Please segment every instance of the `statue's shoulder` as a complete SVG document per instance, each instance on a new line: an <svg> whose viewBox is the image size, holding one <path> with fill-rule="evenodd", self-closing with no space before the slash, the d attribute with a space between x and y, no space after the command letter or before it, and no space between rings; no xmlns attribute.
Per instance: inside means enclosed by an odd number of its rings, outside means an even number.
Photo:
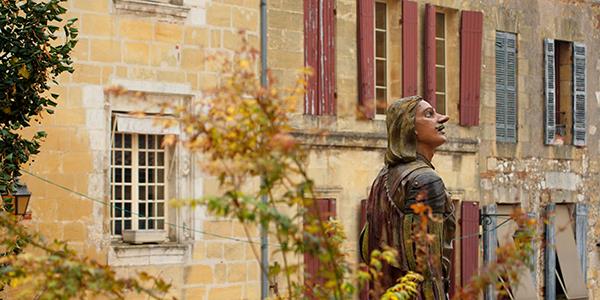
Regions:
<svg viewBox="0 0 600 300"><path fill-rule="evenodd" d="M425 186L434 185L439 185L443 186L443 182L441 177L439 175L434 169L428 167L426 168L422 168L418 169L411 173L409 180L413 188L421 188Z"/></svg>
<svg viewBox="0 0 600 300"><path fill-rule="evenodd" d="M397 165L391 168L390 171L391 176L396 178L403 179L414 174L423 172L427 169L432 170L431 167L424 162L420 160L415 160L410 162Z"/></svg>

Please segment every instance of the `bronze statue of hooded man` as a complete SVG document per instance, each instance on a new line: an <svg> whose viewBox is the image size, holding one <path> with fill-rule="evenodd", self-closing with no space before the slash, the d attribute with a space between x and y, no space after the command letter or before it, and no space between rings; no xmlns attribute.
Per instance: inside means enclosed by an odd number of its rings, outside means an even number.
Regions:
<svg viewBox="0 0 600 300"><path fill-rule="evenodd" d="M388 144L385 156L385 165L373 182L367 204L367 223L361 235L361 256L366 261L372 251L386 245L399 251L398 266L384 264L381 286L386 289L394 285L397 279L410 270L424 275L425 281L421 283L419 299L446 299L449 285L448 281L450 269L451 243L455 228L454 209L443 182L431 163L436 148L446 142L444 123L448 121L448 116L437 113L433 107L418 95L398 100L389 106L386 113L386 120L388 136ZM422 203L431 208L431 218L427 222L427 232L433 239L426 242L426 249L418 248L414 238L420 227L422 222L413 209L413 204ZM426 257L419 257L419 253L426 253Z"/></svg>

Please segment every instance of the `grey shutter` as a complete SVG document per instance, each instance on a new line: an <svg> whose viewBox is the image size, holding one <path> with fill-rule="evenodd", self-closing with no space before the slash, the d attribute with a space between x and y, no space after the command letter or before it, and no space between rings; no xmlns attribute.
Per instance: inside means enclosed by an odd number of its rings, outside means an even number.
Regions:
<svg viewBox="0 0 600 300"><path fill-rule="evenodd" d="M496 135L497 141L510 142L516 142L517 131L516 133L517 114L516 97L517 97L516 88L516 70L517 66L516 55L516 35L512 33L496 32Z"/></svg>
<svg viewBox="0 0 600 300"><path fill-rule="evenodd" d="M507 68L506 71L507 75L506 86L506 140L509 142L516 142L517 109L517 91L516 74L517 70L516 51L516 35L508 32L506 35L506 64Z"/></svg>
<svg viewBox="0 0 600 300"><path fill-rule="evenodd" d="M544 295L546 299L556 299L556 277L555 273L556 267L555 230L554 224L555 216L554 214L556 205L553 203L546 205L546 216L547 220L545 223L545 249L544 253L545 291Z"/></svg>
<svg viewBox="0 0 600 300"><path fill-rule="evenodd" d="M556 109L555 100L555 44L553 39L544 39L544 71L545 109L544 125L545 135L545 144L553 144L555 137L555 113Z"/></svg>
<svg viewBox="0 0 600 300"><path fill-rule="evenodd" d="M536 247L536 239L532 239L531 244L532 249L531 256L531 260L530 269L533 280L534 286L537 286L537 267L538 247ZM528 218L531 218L539 221L538 215L537 212L528 212Z"/></svg>
<svg viewBox="0 0 600 300"><path fill-rule="evenodd" d="M497 234L496 229L497 225L497 221L495 216L489 216L496 214L496 204L485 206L483 208L482 220L483 234L483 246L484 256L483 254L484 265L488 266L490 264L496 262ZM484 300L491 300L496 299L494 284L490 284L485 287L484 293Z"/></svg>
<svg viewBox="0 0 600 300"><path fill-rule="evenodd" d="M573 43L573 112L573 144L577 146L584 146L586 143L586 48L584 44L577 43Z"/></svg>
<svg viewBox="0 0 600 300"><path fill-rule="evenodd" d="M588 208L587 204L583 203L578 203L575 207L575 234L578 252L582 269L584 279L587 283L587 251L586 247L587 243L588 219Z"/></svg>
<svg viewBox="0 0 600 300"><path fill-rule="evenodd" d="M496 137L497 141L506 141L506 75L506 34L502 32L496 32L495 61L496 59Z"/></svg>

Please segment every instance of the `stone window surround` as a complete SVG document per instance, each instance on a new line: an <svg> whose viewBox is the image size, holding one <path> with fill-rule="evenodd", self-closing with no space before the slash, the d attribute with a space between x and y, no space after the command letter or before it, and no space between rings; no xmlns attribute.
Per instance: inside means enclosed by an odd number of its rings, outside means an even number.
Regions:
<svg viewBox="0 0 600 300"><path fill-rule="evenodd" d="M169 217L169 223L175 224L175 229L171 228L169 235L171 241L159 244L146 244L138 245L126 244L116 239L111 239L108 254L108 264L114 266L128 266L184 263L191 248L189 243L193 241L195 235L193 230L197 228L196 219L201 215L187 206L176 209L171 209L170 212L178 211ZM173 97L182 101L188 101L195 96L191 91L190 85L157 82L120 79L113 79L111 85L120 86L132 93L140 92L159 97ZM177 198L196 196L200 191L196 191L194 187L194 172L192 167L192 155L179 144L175 149L175 154L178 158L175 164L175 172L178 179L174 186L175 194L172 194ZM105 95L105 121L110 123L110 118L113 110L130 111L135 107L139 109L140 103L130 103L109 95ZM110 157L109 143L105 154ZM110 129L106 138L110 143ZM144 112L154 112L145 108ZM185 228L194 228L186 231ZM105 174L110 174L107 170ZM108 182L108 177L104 180Z"/></svg>
<svg viewBox="0 0 600 300"><path fill-rule="evenodd" d="M153 15L163 17L172 17L184 19L189 15L190 7L183 5L183 0L113 0L116 11L121 12L145 15Z"/></svg>

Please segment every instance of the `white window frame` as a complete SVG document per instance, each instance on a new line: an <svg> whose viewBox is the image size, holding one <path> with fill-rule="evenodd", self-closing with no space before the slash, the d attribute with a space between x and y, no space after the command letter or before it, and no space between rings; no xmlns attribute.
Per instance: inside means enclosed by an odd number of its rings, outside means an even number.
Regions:
<svg viewBox="0 0 600 300"><path fill-rule="evenodd" d="M386 108L389 101L390 95L390 86L389 82L390 78L389 57L389 14L389 6L387 2L379 0L374 2L374 16L373 20L374 36L373 40L374 70L373 76L374 88L374 105L375 119L380 120L385 120L385 113L377 113L377 90L381 89L385 90L386 94ZM377 3L385 4L386 20L386 29L378 29L376 17L377 17ZM385 32L385 57L379 59L376 54L377 50L376 36L377 32ZM385 61L385 86L377 86L377 61Z"/></svg>
<svg viewBox="0 0 600 300"><path fill-rule="evenodd" d="M172 155L171 156L172 149L168 149L162 148L160 144L155 148L148 148L144 150L140 150L139 145L139 140L141 136L145 136L147 140L151 136L157 137L165 135L149 133L140 133L122 132L117 129L116 120L112 127L111 133L110 190L111 188L110 207L110 222L111 236L116 237L121 237L124 230L142 231L155 230L164 231L166 236L168 228L168 208L167 201L170 190L169 189L170 168ZM153 213L152 217L144 216L145 222L144 228L138 228L143 215L139 210L139 204L141 204L139 197L139 188L142 184L146 187L154 187ZM117 201L115 195L115 191L119 185L114 182L115 172L118 168L125 169L124 159L124 153L129 150L131 153L131 160L130 164L131 172L131 179L129 183L124 182L125 171L122 174L123 179L121 184L123 197ZM155 182L151 183L146 179L144 183L139 183L139 175L141 169L150 170L154 170ZM151 152L155 154L155 159L156 163L152 166L144 165L140 167L139 158L140 152L146 152L145 158L148 158ZM123 136L123 142L120 148L115 148L115 137L118 134ZM115 155L116 151L121 151L123 154L120 165L116 165L116 159ZM126 186L131 186L130 199L126 200L124 196ZM131 140L131 147L125 147L124 141L125 135L129 135ZM116 234L116 221L121 221L121 234ZM157 182L159 170L163 170L163 178L162 183ZM129 218L124 217L126 213L125 203L130 202L129 213ZM162 168L158 165L158 159L159 153L163 155L162 164ZM156 199L158 196L158 188L163 187L162 195L162 199ZM146 189L146 212L150 203ZM129 228L125 228L125 220L131 221ZM159 208L162 204L162 216L158 216ZM153 221L153 228L148 228L149 220ZM119 208L123 210L117 218ZM123 206L117 206L118 203ZM157 139L154 143L158 143ZM162 227L158 225L162 223Z"/></svg>
<svg viewBox="0 0 600 300"><path fill-rule="evenodd" d="M439 65L437 59L437 54L436 57L435 65L436 73L436 84L437 82L437 72L438 68L443 68L444 72L444 92L437 91L437 84L435 88L436 102L439 108L439 100L438 95L444 95L444 112L439 112L444 114L448 114L447 101L447 67L446 69L447 63L447 38L448 34L447 30L446 21L447 17L445 12L437 11L436 9L436 26L435 30L436 34L435 38L436 44L436 49L438 41L443 41L444 45L443 49L444 51L444 65ZM443 15L444 19L443 25L444 27L444 37L442 38L437 36L437 26L439 26L437 19L437 14ZM435 52L437 53L437 48Z"/></svg>

